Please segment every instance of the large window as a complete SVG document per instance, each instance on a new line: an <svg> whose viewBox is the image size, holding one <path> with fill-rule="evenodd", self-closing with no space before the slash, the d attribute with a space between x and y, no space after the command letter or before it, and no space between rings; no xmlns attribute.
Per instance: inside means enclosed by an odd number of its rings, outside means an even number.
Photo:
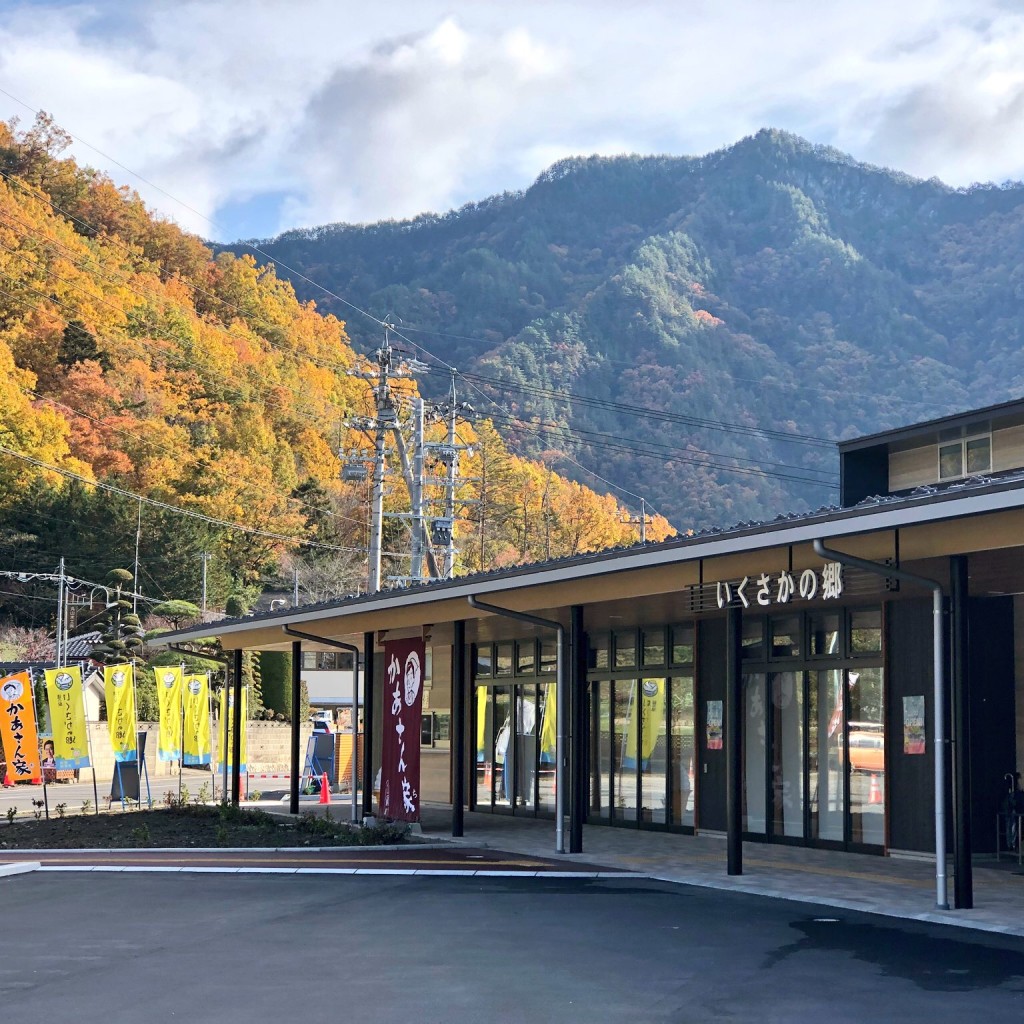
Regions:
<svg viewBox="0 0 1024 1024"><path fill-rule="evenodd" d="M973 474L989 472L992 467L991 437L986 424L975 424L964 429L965 436L953 438L945 438L940 442L938 450L938 467L940 480L954 479Z"/></svg>
<svg viewBox="0 0 1024 1024"><path fill-rule="evenodd" d="M761 663L752 655L758 646L751 643L744 667L744 696L743 803L745 832L777 840L805 840L856 846L882 846L885 842L885 749L882 609L875 606L770 617L745 617L745 634L755 638L765 633L771 642Z"/></svg>
<svg viewBox="0 0 1024 1024"><path fill-rule="evenodd" d="M591 635L589 661L590 732L589 747L590 785L589 818L632 827L693 827L695 816L696 736L694 678L694 625L690 623Z"/></svg>

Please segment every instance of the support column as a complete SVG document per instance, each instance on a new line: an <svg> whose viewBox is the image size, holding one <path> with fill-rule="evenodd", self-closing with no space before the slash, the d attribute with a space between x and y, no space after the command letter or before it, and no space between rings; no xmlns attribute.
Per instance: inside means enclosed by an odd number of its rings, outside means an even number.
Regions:
<svg viewBox="0 0 1024 1024"><path fill-rule="evenodd" d="M242 720L242 662L243 650L235 649L232 653L232 667L234 694L234 702L232 710L232 726L233 732L232 739L231 802L236 807L240 804L241 792L240 775Z"/></svg>
<svg viewBox="0 0 1024 1024"><path fill-rule="evenodd" d="M727 615L726 646L726 677L725 732L727 781L727 872L729 876L743 874L742 857L742 678L741 670L742 614L741 607L729 607Z"/></svg>
<svg viewBox="0 0 1024 1024"><path fill-rule="evenodd" d="M374 728L375 702L374 697L374 657L375 639L374 632L364 632L364 736L363 759L363 804L362 809L365 817L375 814L372 797L374 781L372 743Z"/></svg>
<svg viewBox="0 0 1024 1024"><path fill-rule="evenodd" d="M299 811L299 802L300 780L303 766L300 762L300 702L302 659L302 642L296 639L292 644L291 697L290 764L289 812L296 815Z"/></svg>
<svg viewBox="0 0 1024 1024"><path fill-rule="evenodd" d="M952 732L954 848L954 906L959 909L973 909L973 876L971 856L971 815L969 664L969 624L968 555L958 555L950 557L951 597Z"/></svg>
<svg viewBox="0 0 1024 1024"><path fill-rule="evenodd" d="M570 743L570 764L569 853L579 853L583 851L583 822L586 805L586 755L589 731L586 712L587 702L586 686L587 666L586 636L584 629L583 606L575 605L570 608L570 645L569 660L571 728Z"/></svg>
<svg viewBox="0 0 1024 1024"><path fill-rule="evenodd" d="M466 727L466 661L465 620L456 620L453 625L452 674L452 720L451 741L452 763L452 837L464 836L464 813L466 782L466 747L469 739Z"/></svg>

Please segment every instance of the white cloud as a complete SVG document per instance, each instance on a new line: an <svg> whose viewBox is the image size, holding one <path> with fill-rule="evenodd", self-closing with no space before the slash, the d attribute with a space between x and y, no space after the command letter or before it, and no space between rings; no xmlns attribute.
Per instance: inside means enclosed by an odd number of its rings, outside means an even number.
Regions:
<svg viewBox="0 0 1024 1024"><path fill-rule="evenodd" d="M393 0L387 4L314 0L210 0L41 5L27 2L0 12L0 89L53 114L67 129L185 202L180 206L79 144L75 154L139 189L149 202L201 234L223 237L239 232L232 209L273 193L259 214L257 233L340 219L362 221L443 209L508 188L524 187L551 161L565 155L630 151L697 153L729 144L763 126L781 127L852 152L854 156L954 183L1024 177L1024 15L997 0L977 0L969 9L953 0L861 0L856 4L821 4L819 0L676 0L543 0L483 4L462 0ZM0 116L31 114L0 93ZM204 218L228 220L216 229Z"/></svg>

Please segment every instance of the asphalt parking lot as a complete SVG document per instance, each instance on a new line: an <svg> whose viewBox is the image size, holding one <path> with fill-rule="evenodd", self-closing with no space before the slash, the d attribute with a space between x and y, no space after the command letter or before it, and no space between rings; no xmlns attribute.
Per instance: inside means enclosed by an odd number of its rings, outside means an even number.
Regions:
<svg viewBox="0 0 1024 1024"><path fill-rule="evenodd" d="M802 1021L857 1022L1019 1021L1024 1010L1024 940L740 894L633 879L474 878L36 873L0 879L9 954L0 961L0 1002L8 1019L71 1020L85 1024L143 1020L150 1024L182 1020L420 1022L609 1022Z"/></svg>

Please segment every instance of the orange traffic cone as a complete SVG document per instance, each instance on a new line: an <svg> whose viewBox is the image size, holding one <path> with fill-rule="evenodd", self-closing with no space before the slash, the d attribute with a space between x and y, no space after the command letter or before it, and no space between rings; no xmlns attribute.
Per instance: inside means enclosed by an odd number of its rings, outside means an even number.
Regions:
<svg viewBox="0 0 1024 1024"><path fill-rule="evenodd" d="M883 802L877 774L872 773L870 783L868 804L880 804Z"/></svg>
<svg viewBox="0 0 1024 1024"><path fill-rule="evenodd" d="M330 790L329 781L327 773L324 773L321 780L320 797L319 804L330 804Z"/></svg>
<svg viewBox="0 0 1024 1024"><path fill-rule="evenodd" d="M5 771L2 784L4 788L13 788L14 785L9 776Z"/></svg>

